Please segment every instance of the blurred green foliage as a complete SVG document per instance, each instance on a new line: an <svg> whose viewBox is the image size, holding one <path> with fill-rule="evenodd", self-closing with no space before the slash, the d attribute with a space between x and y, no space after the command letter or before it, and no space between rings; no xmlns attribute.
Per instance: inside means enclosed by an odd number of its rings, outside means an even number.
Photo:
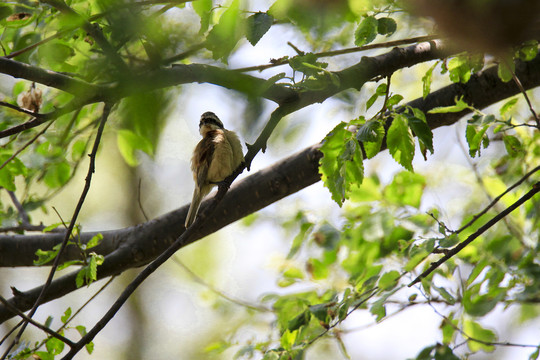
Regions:
<svg viewBox="0 0 540 360"><path fill-rule="evenodd" d="M233 348L237 358L303 359L313 344L323 337L337 342L347 358L338 327L355 311L369 311L375 323L412 306L442 305L439 343L420 349L416 359L458 359L460 342L466 341L468 354L493 351L500 340L497 331L482 324L482 319L498 308L514 306L522 311L522 319L537 318L540 295L539 235L540 209L538 196L518 209L412 288L406 286L434 261L481 226L501 209L493 208L459 232L445 227L438 208L425 213L425 189L433 186L429 174L413 173L413 162L418 148L425 159L439 148L421 110L401 105L405 97L387 79L372 79L379 83L365 99L357 100L353 91L340 95L344 105L363 109L360 116L355 109L349 122L341 122L322 140L320 174L331 198L342 208L338 222L301 212L283 224L292 234L290 251L275 283L285 292L265 295L260 302L270 308L271 318L249 313L253 322L264 322L267 332L265 340L245 343L240 325L206 348L209 353L221 353ZM209 0L157 2L83 1L73 0L63 3L76 12L76 16L42 2L13 2L0 4L0 51L13 60L56 72L107 89L121 83L131 90L130 96L120 95L106 130L116 136L118 149L128 166L139 165L138 152L154 155L175 98L183 89L159 89L135 88L129 78L175 62L212 64L226 69L230 58L248 41L254 47L278 25L292 29L307 49L294 48L298 54L282 59L287 65L287 71L267 78L267 86L279 83L300 92L340 86L340 79L331 71L332 61L320 58L317 52L347 46L361 46L390 37L405 37L414 27L394 0L364 1L277 0L268 4L266 11L253 11L248 1L234 0L221 2ZM31 128L4 142L0 151L0 187L16 193L23 209L29 212L39 209L46 211L46 202L71 181L92 145L103 104L96 103L77 107L39 127ZM540 135L521 97L512 98L486 113L472 107L461 97L454 105L434 108L431 115L472 110L462 137L472 158L483 156L486 150L496 148L497 156L485 170L476 174L487 198L496 196L540 163ZM424 99L429 93L435 80L465 84L488 62L483 54L462 53L431 64L418 78ZM77 103L79 94L36 85L41 94L37 111L45 114ZM93 282L103 257L88 250L99 244L99 238L82 248L75 235L71 242L80 247L87 261L64 264L81 266L77 280L78 287ZM386 182L366 172L365 163L385 148L403 169ZM502 57L498 75L505 81L513 80L513 59L532 60L538 52L538 42L529 41ZM38 346L21 350L15 358L23 359L32 356L52 360L62 352L65 344L54 338L47 338ZM35 89L29 80L14 82L1 101L16 106ZM28 122L28 115L4 106L0 108L0 131ZM3 227L21 225L18 208L2 198L0 214ZM467 225L486 204L473 197L464 204L457 221ZM116 53L114 60L84 26L89 21ZM57 254L58 248L37 253L36 265L48 264ZM501 203L508 205L524 192L523 186L505 197ZM255 227L261 219L254 216L243 223ZM366 113L382 101L382 105L371 118ZM65 325L72 312L69 308L61 319ZM87 330L79 325L75 328L83 337ZM531 358L538 358L538 348L532 348ZM296 288L308 284L312 290ZM252 89L255 98L261 89Z"/></svg>

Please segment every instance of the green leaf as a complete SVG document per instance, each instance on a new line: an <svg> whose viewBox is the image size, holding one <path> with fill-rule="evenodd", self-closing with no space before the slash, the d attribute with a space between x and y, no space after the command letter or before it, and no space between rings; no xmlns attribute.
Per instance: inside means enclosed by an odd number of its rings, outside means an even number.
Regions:
<svg viewBox="0 0 540 360"><path fill-rule="evenodd" d="M330 272L330 271L327 265L322 262L318 259L313 258L308 260L307 265L309 271L314 280L319 280L327 278Z"/></svg>
<svg viewBox="0 0 540 360"><path fill-rule="evenodd" d="M412 162L414 155L415 149L413 137L408 125L406 117L402 114L396 114L388 131L387 140L387 145L390 153L395 160L406 169L413 172Z"/></svg>
<svg viewBox="0 0 540 360"><path fill-rule="evenodd" d="M43 180L47 186L53 189L61 187L67 183L71 176L71 166L65 161L63 161L58 163L54 163L49 166L46 171Z"/></svg>
<svg viewBox="0 0 540 360"><path fill-rule="evenodd" d="M433 72L437 64L436 62L434 65L429 68L422 78L423 92L423 98L425 99L429 94L431 90L432 78Z"/></svg>
<svg viewBox="0 0 540 360"><path fill-rule="evenodd" d="M426 180L424 176L406 171L402 171L395 175L391 183L384 188L384 193L385 197L390 203L405 206L411 206L416 208L420 207L423 192L426 185Z"/></svg>
<svg viewBox="0 0 540 360"><path fill-rule="evenodd" d="M364 18L358 27L355 33L355 46L361 46L367 44L373 41L377 35L378 31L378 22L376 18L372 16L369 16Z"/></svg>
<svg viewBox="0 0 540 360"><path fill-rule="evenodd" d="M438 287L434 285L431 287L438 292L442 297L447 302L451 305L453 305L456 303L456 299L443 287Z"/></svg>
<svg viewBox="0 0 540 360"><path fill-rule="evenodd" d="M395 20L391 18L387 17L383 18L381 18L377 19L377 30L380 35L384 35L389 36L393 34L396 30L397 28L397 24Z"/></svg>
<svg viewBox="0 0 540 360"><path fill-rule="evenodd" d="M245 19L241 16L241 12L239 6L240 0L233 0L229 7L221 16L218 23L211 29L207 37L206 45L209 50L212 51L214 59L221 59L226 61L229 55L234 49L244 32Z"/></svg>
<svg viewBox="0 0 540 360"><path fill-rule="evenodd" d="M377 322L381 321L386 315L386 310L384 304L385 299L380 299L373 303L373 305L369 308L371 314L375 315L376 319Z"/></svg>
<svg viewBox="0 0 540 360"><path fill-rule="evenodd" d="M358 142L350 131L345 128L346 124L342 122L338 125L328 134L323 143L321 150L323 157L320 161L320 166L319 170L322 175L322 179L325 186L330 190L333 200L341 206L348 197L352 184L358 185L362 183L363 177L363 156Z"/></svg>
<svg viewBox="0 0 540 360"><path fill-rule="evenodd" d="M302 270L298 268L293 266L290 266L283 272L282 277L283 278L278 281L278 286L283 287L287 287L295 283L304 278L304 274Z"/></svg>
<svg viewBox="0 0 540 360"><path fill-rule="evenodd" d="M389 109L393 108L396 105L403 99L403 96L399 94L394 94L396 95L393 95L387 100L386 105Z"/></svg>
<svg viewBox="0 0 540 360"><path fill-rule="evenodd" d="M357 131L356 135L356 139L360 142L376 142L380 140L384 135L384 129L382 124L378 120L373 119L368 121L360 126Z"/></svg>
<svg viewBox="0 0 540 360"><path fill-rule="evenodd" d="M265 33L269 30L273 23L274 18L266 13L259 12L254 14L246 19L246 37L249 42L254 46L255 46Z"/></svg>
<svg viewBox="0 0 540 360"><path fill-rule="evenodd" d="M538 51L538 41L536 40L530 40L526 42L517 50L516 55L520 60L526 61L530 61L534 59L537 55Z"/></svg>
<svg viewBox="0 0 540 360"><path fill-rule="evenodd" d="M460 358L453 353L452 349L448 346L444 345L440 345L438 344L435 348L435 353L433 357L433 360L460 360Z"/></svg>
<svg viewBox="0 0 540 360"><path fill-rule="evenodd" d="M414 116L407 116L409 126L417 137L420 143L423 145L433 154L434 150L433 145L433 134L427 122L423 113L418 109L414 109Z"/></svg>
<svg viewBox="0 0 540 360"><path fill-rule="evenodd" d="M60 264L58 267L58 271L62 270L70 266L76 265L80 265L84 264L84 262L80 260L71 260Z"/></svg>
<svg viewBox="0 0 540 360"><path fill-rule="evenodd" d="M457 234L453 234L449 236L448 236L443 239L439 241L439 246L445 248L449 248L454 246L455 245L459 242L459 238Z"/></svg>
<svg viewBox="0 0 540 360"><path fill-rule="evenodd" d="M94 247L100 244L103 239L103 235L100 233L91 238L86 245L86 249L89 249Z"/></svg>
<svg viewBox="0 0 540 360"><path fill-rule="evenodd" d="M466 56L458 56L453 58L448 61L447 66L450 76L451 81L458 83L458 82L465 83L470 79L471 73L471 69L469 65L468 60Z"/></svg>
<svg viewBox="0 0 540 360"><path fill-rule="evenodd" d="M433 358L431 355L432 352L435 348L435 346L430 346L422 349L415 359L416 360L432 360Z"/></svg>
<svg viewBox="0 0 540 360"><path fill-rule="evenodd" d="M6 18L10 15L11 15L13 11L12 11L11 7L2 5L0 5L0 20L2 20Z"/></svg>
<svg viewBox="0 0 540 360"><path fill-rule="evenodd" d="M198 0L196 1L192 1L191 3L195 11L199 16L201 20L200 21L201 25L199 33L202 34L209 28L211 17L211 13L213 5L213 0Z"/></svg>
<svg viewBox="0 0 540 360"><path fill-rule="evenodd" d="M41 351L37 351L32 354L36 356L41 360L54 360L54 355L47 353L49 352Z"/></svg>
<svg viewBox="0 0 540 360"><path fill-rule="evenodd" d="M537 347L535 351L530 355L528 359L531 360L537 360L539 358L540 354L540 347Z"/></svg>
<svg viewBox="0 0 540 360"><path fill-rule="evenodd" d="M309 310L313 315L316 318L324 324L329 324L331 319L329 312L330 309L328 304L327 303L323 303L321 304L320 304L309 306Z"/></svg>
<svg viewBox="0 0 540 360"><path fill-rule="evenodd" d="M48 42L38 47L38 56L42 59L47 63L49 67L57 71L72 71L75 69L68 62L67 64L68 59L75 55L75 52L72 48L69 43L65 43L61 41L57 40L55 41Z"/></svg>
<svg viewBox="0 0 540 360"><path fill-rule="evenodd" d="M458 113L465 110L470 109L474 109L465 102L464 103L463 98L458 98L460 99L455 98L456 104L451 106L439 107L435 107L435 108L428 111L428 113L436 114L439 113Z"/></svg>
<svg viewBox="0 0 540 360"><path fill-rule="evenodd" d="M293 70L299 71L309 76L316 76L320 73L326 71L324 70L329 64L322 62L317 62L318 58L315 54L311 53L307 53L303 55L297 55L290 59L289 64Z"/></svg>
<svg viewBox="0 0 540 360"><path fill-rule="evenodd" d="M377 94L373 94L366 102L366 111L370 109L371 107L375 102L378 99L379 95Z"/></svg>
<svg viewBox="0 0 540 360"><path fill-rule="evenodd" d="M514 158L521 155L525 152L522 144L518 138L512 135L505 135L504 137L503 135L503 140L506 150L510 157Z"/></svg>
<svg viewBox="0 0 540 360"><path fill-rule="evenodd" d="M498 71L498 77L504 82L508 82L512 80L513 78L513 74L515 71L515 65L512 59L508 57L508 61L504 61L500 63L499 62Z"/></svg>
<svg viewBox="0 0 540 360"><path fill-rule="evenodd" d="M35 255L39 258L35 260L34 261L34 265L37 266L45 265L46 264L53 260L56 256L59 250L60 245L56 245L53 249L54 250L48 250L46 251L39 249L35 252Z"/></svg>
<svg viewBox="0 0 540 360"><path fill-rule="evenodd" d="M133 166L137 166L139 162L136 156L136 151L140 150L149 154L151 154L153 150L152 145L147 138L139 135L130 130L123 129L118 131L117 136L117 144L120 152L122 156L128 165Z"/></svg>
<svg viewBox="0 0 540 360"><path fill-rule="evenodd" d="M76 287L78 288L82 287L85 283L87 269L88 268L84 267L83 268L79 270L76 276Z"/></svg>
<svg viewBox="0 0 540 360"><path fill-rule="evenodd" d="M506 293L502 292L494 295L490 294L477 295L468 290L464 292L463 301L463 306L468 315L481 317L485 315L492 311L504 297Z"/></svg>
<svg viewBox="0 0 540 360"><path fill-rule="evenodd" d="M400 276L399 272L394 270L385 273L380 277L378 285L380 289L384 290L388 290L396 286L398 283Z"/></svg>
<svg viewBox="0 0 540 360"><path fill-rule="evenodd" d="M271 351L266 352L263 357L262 360L280 360L280 356L278 352L273 350L269 350Z"/></svg>
<svg viewBox="0 0 540 360"><path fill-rule="evenodd" d="M88 265L80 269L76 277L76 285L78 288L86 284L89 286L92 282L97 280L97 267L103 263L104 259L103 255L99 255L95 253L89 253L90 257L88 263Z"/></svg>
<svg viewBox="0 0 540 360"><path fill-rule="evenodd" d="M48 352L49 353L53 355L57 355L61 353L63 351L64 347L65 344L60 340L54 337L50 337L46 342L45 344Z"/></svg>
<svg viewBox="0 0 540 360"><path fill-rule="evenodd" d="M86 151L87 144L86 141L81 140L77 140L77 141L73 143L71 150L71 157L73 161L77 161L81 160L84 155Z"/></svg>
<svg viewBox="0 0 540 360"><path fill-rule="evenodd" d="M514 108L518 101L518 98L514 98L508 101L502 106L501 107L499 111L501 116L505 115L506 114L512 110Z"/></svg>
<svg viewBox="0 0 540 360"><path fill-rule="evenodd" d="M442 333L443 337L443 343L445 344L449 344L453 342L457 333L458 325L459 325L458 320L453 319L453 313L452 313L445 319L443 319L441 326Z"/></svg>
<svg viewBox="0 0 540 360"><path fill-rule="evenodd" d="M294 318L290 320L287 327L287 331L292 332L298 329L302 326L308 324L311 318L311 313L309 310L305 310Z"/></svg>
<svg viewBox="0 0 540 360"><path fill-rule="evenodd" d="M4 188L9 191L16 191L15 177L19 175L27 175L27 168L19 159L15 157L0 170L0 186ZM11 154L2 154L0 157L0 165L4 164L11 156Z"/></svg>
<svg viewBox="0 0 540 360"><path fill-rule="evenodd" d="M62 323L65 324L69 319L71 317L72 311L71 307L68 307L64 313L64 314L61 318Z"/></svg>
<svg viewBox="0 0 540 360"><path fill-rule="evenodd" d="M486 132L490 125L486 125L477 130L477 127L473 125L468 125L466 129L466 139L468 143L469 147L469 153L471 157L475 157L477 154L480 155L481 145L485 145Z"/></svg>
<svg viewBox="0 0 540 360"><path fill-rule="evenodd" d="M429 252L425 251L420 251L422 252L417 252L409 258L409 259L404 268L405 271L411 271L420 263L424 260L425 260Z"/></svg>
<svg viewBox="0 0 540 360"><path fill-rule="evenodd" d="M298 335L298 331L292 331L288 329L282 334L280 341L281 346L286 350L291 350L295 343ZM311 314L308 311L307 314Z"/></svg>
<svg viewBox="0 0 540 360"><path fill-rule="evenodd" d="M88 278L90 281L90 283L97 280L97 267L102 264L103 264L104 260L104 256L95 253L91 253L90 261L88 266L89 270L88 274Z"/></svg>
<svg viewBox="0 0 540 360"><path fill-rule="evenodd" d="M463 54L465 55L460 55L449 60L447 64L447 68L451 80L456 83L460 82L465 84L469 80L472 74L481 70L482 70L484 63L484 58L482 54L476 55Z"/></svg>
<svg viewBox="0 0 540 360"><path fill-rule="evenodd" d="M83 338L87 333L86 329L84 326L80 325L75 327L77 328L76 329ZM93 342L89 342L85 347L88 353L91 354L92 354L94 347L94 346Z"/></svg>
<svg viewBox="0 0 540 360"><path fill-rule="evenodd" d="M300 230L293 240L291 247L287 256L287 259L291 259L298 252L306 238L307 238L307 235L313 227L314 224L303 219L301 221Z"/></svg>
<svg viewBox="0 0 540 360"><path fill-rule="evenodd" d="M474 352L480 351L491 352L495 350L495 346L486 344L484 343L492 343L497 341L497 337L495 333L488 329L483 328L479 323L471 320L465 320L463 329L465 333L472 338L482 341L482 343L471 339L466 343L471 351Z"/></svg>
<svg viewBox="0 0 540 360"><path fill-rule="evenodd" d="M230 342L221 340L211 343L204 348L204 353L220 354L231 347L232 345ZM238 358L243 355L250 353L246 350L240 349L238 353L235 356L235 358ZM252 347L252 344L247 346Z"/></svg>

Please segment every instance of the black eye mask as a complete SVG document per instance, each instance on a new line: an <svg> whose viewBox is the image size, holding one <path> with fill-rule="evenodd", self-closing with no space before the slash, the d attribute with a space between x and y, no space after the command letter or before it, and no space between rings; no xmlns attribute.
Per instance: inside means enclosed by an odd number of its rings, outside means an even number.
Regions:
<svg viewBox="0 0 540 360"><path fill-rule="evenodd" d="M199 126L200 127L206 124L212 124L222 129L224 128L222 123L218 120L214 118L210 117L206 117L206 118L201 119Z"/></svg>

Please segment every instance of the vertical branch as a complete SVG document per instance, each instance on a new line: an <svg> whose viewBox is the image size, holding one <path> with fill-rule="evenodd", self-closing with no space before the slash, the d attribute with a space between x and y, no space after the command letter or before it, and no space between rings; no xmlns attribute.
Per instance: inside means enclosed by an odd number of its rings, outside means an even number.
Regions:
<svg viewBox="0 0 540 360"><path fill-rule="evenodd" d="M47 290L51 283L55 273L60 263L61 256L66 247L71 235L81 209L89 190L93 174L95 171L95 160L103 132L105 124L109 116L112 105L107 103L106 103L103 110L101 121L99 126L91 153L89 154L90 162L87 175L85 181L85 185L74 212L62 243L51 269L48 277L40 293L28 315L28 318L32 318L45 295ZM14 346L19 343L20 339L28 324L29 323L25 320L21 328L13 341L2 356L2 360L6 358L9 353Z"/></svg>

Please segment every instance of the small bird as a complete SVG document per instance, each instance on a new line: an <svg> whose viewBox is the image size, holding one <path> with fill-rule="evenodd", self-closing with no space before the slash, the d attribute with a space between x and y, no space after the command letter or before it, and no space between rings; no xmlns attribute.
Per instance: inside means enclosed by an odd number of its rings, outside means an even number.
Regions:
<svg viewBox="0 0 540 360"><path fill-rule="evenodd" d="M185 223L186 229L194 222L202 200L211 190L216 185L221 182L234 172L244 160L242 146L238 137L235 132L225 129L220 119L212 112L206 112L201 115L199 126L199 131L203 138L197 145L194 151L191 162L191 167L195 184L192 200Z"/></svg>

